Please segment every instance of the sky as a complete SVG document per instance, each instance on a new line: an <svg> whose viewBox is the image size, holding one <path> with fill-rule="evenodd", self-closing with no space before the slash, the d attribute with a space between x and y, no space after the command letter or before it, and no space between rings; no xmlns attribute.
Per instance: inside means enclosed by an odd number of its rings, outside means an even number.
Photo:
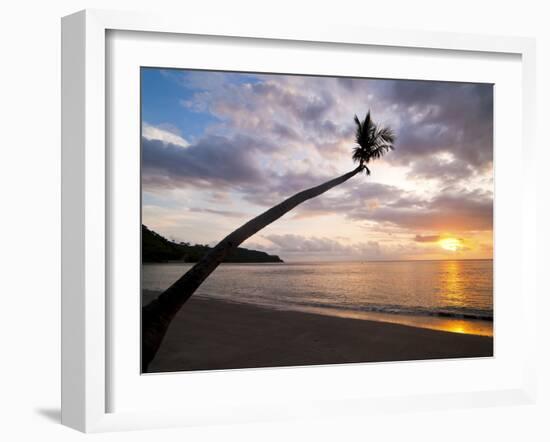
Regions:
<svg viewBox="0 0 550 442"><path fill-rule="evenodd" d="M141 68L142 156L142 220L145 225L171 240L213 245L248 220L295 193L341 175L355 168L350 155L354 146L355 113L362 119L369 109L375 123L393 128L396 135L395 150L369 165L372 175L357 175L345 183L299 206L246 241L242 246L278 255L286 261L400 260L437 259L490 259L493 253L493 86L488 84L382 79L345 78Z"/></svg>

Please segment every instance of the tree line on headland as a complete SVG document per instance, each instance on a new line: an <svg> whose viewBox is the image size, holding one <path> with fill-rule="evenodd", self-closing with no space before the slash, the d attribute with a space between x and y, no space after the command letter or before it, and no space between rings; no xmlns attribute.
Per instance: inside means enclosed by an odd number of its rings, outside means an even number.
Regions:
<svg viewBox="0 0 550 442"><path fill-rule="evenodd" d="M142 224L142 263L157 263L177 261L181 262L194 263L202 259L212 248L206 245L202 245L198 244L192 245L186 242L179 242L171 241ZM228 263L282 263L283 261L278 255L270 255L265 252L238 247L233 250L224 258L223 262Z"/></svg>

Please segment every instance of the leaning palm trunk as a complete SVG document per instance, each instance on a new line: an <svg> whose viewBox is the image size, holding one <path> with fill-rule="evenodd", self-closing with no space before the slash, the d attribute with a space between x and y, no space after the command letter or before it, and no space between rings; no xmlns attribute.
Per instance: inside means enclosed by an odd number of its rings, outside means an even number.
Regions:
<svg viewBox="0 0 550 442"><path fill-rule="evenodd" d="M317 186L300 192L289 198L249 221L227 236L178 280L157 298L142 308L142 371L146 371L149 364L154 357L174 316L202 283L218 266L228 254L246 240L268 225L275 221L301 203L318 196L338 185L343 183L362 171L365 167L362 160L357 168L339 177Z"/></svg>

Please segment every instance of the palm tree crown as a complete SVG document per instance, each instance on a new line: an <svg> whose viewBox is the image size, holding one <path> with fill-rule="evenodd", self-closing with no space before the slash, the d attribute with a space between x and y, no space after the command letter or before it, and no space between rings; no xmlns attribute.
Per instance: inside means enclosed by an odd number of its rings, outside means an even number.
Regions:
<svg viewBox="0 0 550 442"><path fill-rule="evenodd" d="M361 122L356 114L354 120L357 126L355 136L357 145L353 150L353 157L354 162L359 162L361 166L364 166L367 175L370 175L370 170L366 165L373 159L379 159L387 152L394 149L395 133L388 127L378 127L372 120L369 109L366 115L365 119Z"/></svg>

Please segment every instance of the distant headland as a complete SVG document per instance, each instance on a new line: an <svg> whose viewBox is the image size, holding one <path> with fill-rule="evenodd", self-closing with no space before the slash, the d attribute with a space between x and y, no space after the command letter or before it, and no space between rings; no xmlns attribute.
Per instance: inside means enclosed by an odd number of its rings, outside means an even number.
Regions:
<svg viewBox="0 0 550 442"><path fill-rule="evenodd" d="M184 242L175 242L167 239L150 229L146 226L142 224L142 263L158 263L176 261L193 263L198 261L207 253L211 250L211 247L204 245L194 245ZM284 261L275 255L270 255L264 252L239 247L228 254L223 262L230 263L283 263Z"/></svg>

